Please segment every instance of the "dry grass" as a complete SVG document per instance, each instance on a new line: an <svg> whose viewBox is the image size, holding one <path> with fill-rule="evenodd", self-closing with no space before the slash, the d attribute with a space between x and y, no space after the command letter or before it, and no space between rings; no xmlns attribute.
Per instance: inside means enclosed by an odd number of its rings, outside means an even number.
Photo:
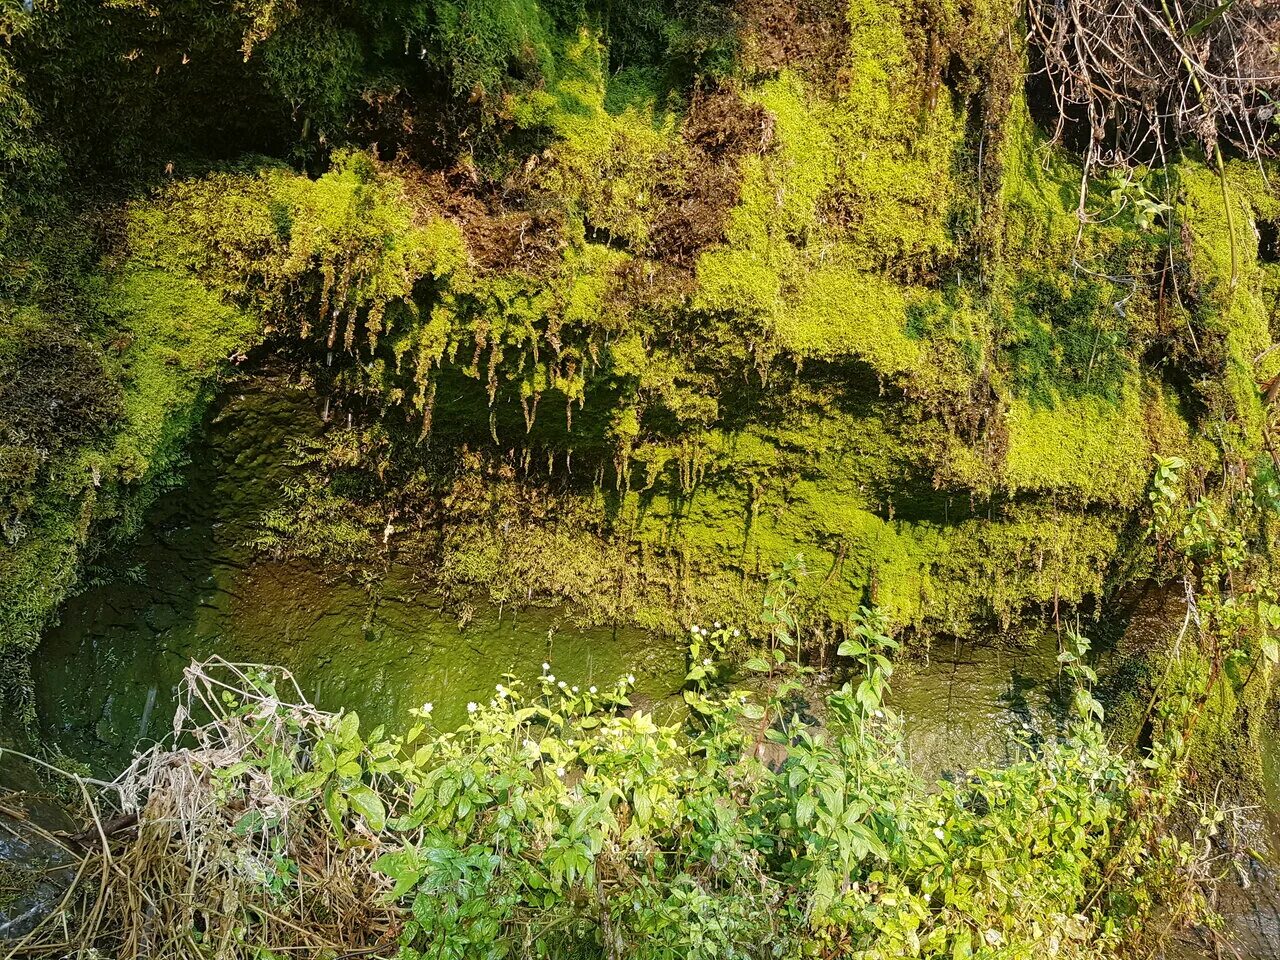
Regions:
<svg viewBox="0 0 1280 960"><path fill-rule="evenodd" d="M55 838L80 861L61 901L30 933L9 947L4 960L28 957L122 958L345 957L394 953L402 912L385 902L383 881L370 866L387 848L368 831L354 832L340 843L315 797L299 799L277 790L271 772L259 765L271 757L303 757L337 718L308 705L288 671L216 660L186 669L172 741L138 757L113 783L102 783L58 770L77 784L87 825L81 833ZM263 675L288 696L277 698L264 693Z"/></svg>
<svg viewBox="0 0 1280 960"><path fill-rule="evenodd" d="M1280 48L1275 41L1280 29L1280 3L1274 0L1031 0L1028 6L1030 32L1042 69L1051 86L1057 120L1054 137L1060 140L1067 125L1077 121L1088 130L1081 147L1086 167L1165 163L1185 141L1199 143L1211 157L1223 141L1250 158L1280 156Z"/></svg>

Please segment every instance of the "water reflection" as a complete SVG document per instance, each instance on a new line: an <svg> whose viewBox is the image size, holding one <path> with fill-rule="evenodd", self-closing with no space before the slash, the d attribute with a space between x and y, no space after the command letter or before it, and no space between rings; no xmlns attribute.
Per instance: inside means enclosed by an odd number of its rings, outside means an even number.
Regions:
<svg viewBox="0 0 1280 960"><path fill-rule="evenodd" d="M580 630L557 611L534 609L514 615L479 606L464 630L415 566L392 562L379 572L375 594L341 568L256 557L244 546L254 533L254 519L274 503L288 474L288 440L322 430L316 397L275 377L259 377L240 385L219 404L204 441L197 446L184 485L161 499L135 543L90 573L100 581L64 606L60 624L48 632L35 663L37 707L47 731L67 753L106 769L126 759L138 740L162 736L170 724L175 690L189 661L218 655L234 662L277 664L292 670L309 696L324 709L357 709L369 723L402 724L410 708L430 700L442 727L459 723L469 700L487 701L504 672L535 678L545 660L570 684L607 683L630 671L639 676L639 698L658 705L679 694L684 672L683 649L635 629Z"/></svg>

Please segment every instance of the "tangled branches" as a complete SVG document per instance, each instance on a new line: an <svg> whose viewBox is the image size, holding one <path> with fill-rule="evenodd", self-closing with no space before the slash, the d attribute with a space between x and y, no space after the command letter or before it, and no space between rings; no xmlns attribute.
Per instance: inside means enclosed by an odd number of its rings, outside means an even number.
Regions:
<svg viewBox="0 0 1280 960"><path fill-rule="evenodd" d="M1094 165L1119 166L1159 162L1183 143L1197 143L1220 164L1223 140L1251 159L1280 156L1280 0L1029 0L1028 12L1034 57L1051 90L1058 118L1054 139L1067 139L1072 125L1080 124L1088 131L1079 144L1086 169Z"/></svg>

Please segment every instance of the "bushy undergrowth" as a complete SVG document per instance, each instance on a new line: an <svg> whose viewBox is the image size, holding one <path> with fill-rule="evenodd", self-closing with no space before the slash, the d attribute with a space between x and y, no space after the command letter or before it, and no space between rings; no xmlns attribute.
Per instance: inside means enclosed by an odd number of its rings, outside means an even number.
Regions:
<svg viewBox="0 0 1280 960"><path fill-rule="evenodd" d="M829 696L822 726L807 725L788 705L808 677L793 657L800 641L788 584L781 579L765 603L769 642L744 667L760 676L763 698L732 686L721 654L737 631L693 627L684 722L663 723L630 700L633 677L580 690L556 679L551 663L532 681L509 676L457 731L440 732L426 703L404 736L363 729L356 713L324 714L307 705L286 672L214 662L188 668L174 746L139 758L104 797L133 818L99 820L135 831L105 836L64 908L33 934L26 947L66 935L113 956L232 957L334 956L367 951L404 958L1004 957L1108 957L1136 942L1143 921L1157 905L1174 920L1195 909L1193 846L1173 839L1165 823L1179 801L1174 752L1159 745L1142 764L1107 747L1083 639L1070 637L1060 658L1077 695L1062 737L1022 746L1022 759L1001 770L975 770L950 782L923 783L904 762L901 720L884 704L894 646L878 613L863 610L840 652L853 664L851 680Z"/></svg>

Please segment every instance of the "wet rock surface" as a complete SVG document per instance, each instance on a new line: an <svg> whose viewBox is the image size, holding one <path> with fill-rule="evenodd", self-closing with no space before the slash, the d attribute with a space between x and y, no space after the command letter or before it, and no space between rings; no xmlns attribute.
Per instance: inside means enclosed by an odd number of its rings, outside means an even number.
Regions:
<svg viewBox="0 0 1280 960"><path fill-rule="evenodd" d="M30 767L5 748L0 740L0 943L19 939L31 930L43 917L57 906L72 878L77 858L55 834L73 826L58 799L51 795Z"/></svg>

